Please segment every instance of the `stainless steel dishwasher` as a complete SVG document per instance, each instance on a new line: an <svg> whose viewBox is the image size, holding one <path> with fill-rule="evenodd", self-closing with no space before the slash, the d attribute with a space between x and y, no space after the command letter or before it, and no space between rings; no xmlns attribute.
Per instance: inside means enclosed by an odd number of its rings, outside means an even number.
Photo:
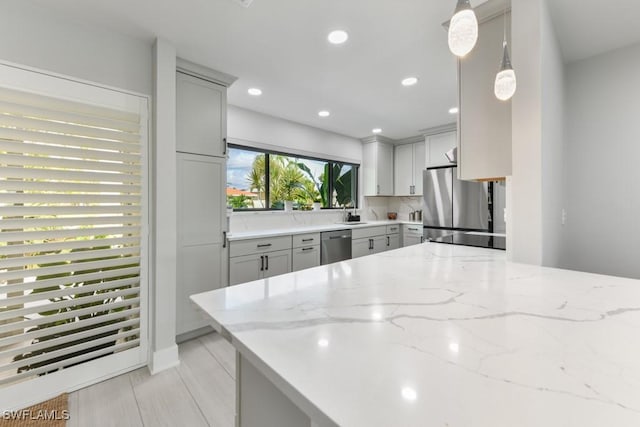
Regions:
<svg viewBox="0 0 640 427"><path fill-rule="evenodd" d="M352 234L351 230L339 230L335 231L325 232L321 233L321 264L323 265L341 261L351 259L352 255Z"/></svg>

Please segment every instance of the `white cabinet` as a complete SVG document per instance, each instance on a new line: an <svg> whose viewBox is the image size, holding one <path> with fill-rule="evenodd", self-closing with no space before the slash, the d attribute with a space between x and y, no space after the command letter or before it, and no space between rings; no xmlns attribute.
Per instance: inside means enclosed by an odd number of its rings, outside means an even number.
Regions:
<svg viewBox="0 0 640 427"><path fill-rule="evenodd" d="M381 141L379 137L373 137L372 139L366 140L363 146L363 184L365 196L393 196L393 168L394 164L393 155L393 147L388 143Z"/></svg>
<svg viewBox="0 0 640 427"><path fill-rule="evenodd" d="M292 255L292 270L297 271L318 266L321 264L320 253L320 233L309 233L307 234L294 235L292 239L293 248Z"/></svg>
<svg viewBox="0 0 640 427"><path fill-rule="evenodd" d="M269 238L234 241L230 243L229 274L229 281L231 285L235 285L249 281L267 278L282 274L288 273L292 271L292 240L291 236L283 236Z"/></svg>
<svg viewBox="0 0 640 427"><path fill-rule="evenodd" d="M177 282L176 305L176 333L181 334L206 326L207 322L194 308L189 299L190 295L227 286L227 255L225 201L226 163L224 158L177 153Z"/></svg>
<svg viewBox="0 0 640 427"><path fill-rule="evenodd" d="M176 91L177 104L176 115L176 151L213 156L226 156L226 87L193 76L177 72Z"/></svg>
<svg viewBox="0 0 640 427"><path fill-rule="evenodd" d="M504 102L497 99L493 91L493 84L502 54L502 48L504 17L501 15L480 24L478 42L474 49L458 63L459 86L458 155L458 178L465 180L489 179L512 175L511 101Z"/></svg>
<svg viewBox="0 0 640 427"><path fill-rule="evenodd" d="M456 131L449 132L426 136L426 167L433 167L451 165L451 163L444 154L457 146L457 135Z"/></svg>
<svg viewBox="0 0 640 427"><path fill-rule="evenodd" d="M423 225L415 225L403 224L402 229L403 229L402 246L404 247L419 244L424 241L423 236Z"/></svg>
<svg viewBox="0 0 640 427"><path fill-rule="evenodd" d="M422 172L425 168L426 153L425 152L425 142L419 142L415 143L395 146L394 175L394 195L401 196L422 195Z"/></svg>

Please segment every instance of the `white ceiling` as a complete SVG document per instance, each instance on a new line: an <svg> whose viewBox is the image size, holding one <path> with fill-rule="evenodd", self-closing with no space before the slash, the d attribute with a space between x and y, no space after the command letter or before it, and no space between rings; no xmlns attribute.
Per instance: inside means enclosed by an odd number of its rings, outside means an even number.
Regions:
<svg viewBox="0 0 640 427"><path fill-rule="evenodd" d="M455 61L447 47L446 33L441 25L452 13L456 0L256 0L246 9L233 0L30 0L42 7L56 9L73 18L103 26L135 37L153 40L157 35L173 42L182 58L240 77L229 91L229 102L235 105L358 138L367 137L376 126L382 128L384 136L399 139L416 135L419 130L452 122L448 109L455 105ZM640 40L640 25L633 25L640 13L640 0L548 0L566 60L575 60ZM351 37L346 44L338 46L328 44L325 37L332 29L346 29ZM403 87L399 82L409 75L420 79L415 87ZM261 97L251 97L246 92L249 87L259 87L264 91ZM329 118L319 118L316 113L323 108L332 112ZM474 6L487 0L471 1Z"/></svg>

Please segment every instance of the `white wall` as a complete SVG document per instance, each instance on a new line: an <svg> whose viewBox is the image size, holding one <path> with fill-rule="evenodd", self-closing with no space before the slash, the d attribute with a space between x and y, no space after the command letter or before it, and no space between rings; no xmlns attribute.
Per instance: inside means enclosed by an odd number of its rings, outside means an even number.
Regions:
<svg viewBox="0 0 640 427"><path fill-rule="evenodd" d="M636 278L640 279L640 176L640 98L637 94L640 83L640 45L635 45L568 65L566 77L567 91L567 125L566 170L567 216L565 247L563 263L567 268Z"/></svg>
<svg viewBox="0 0 640 427"><path fill-rule="evenodd" d="M276 147L284 151L289 150L295 154L308 154L326 157L330 159L350 161L358 163L362 161L362 143L357 139L267 115L230 105L228 111L227 133L230 140L241 140L262 148Z"/></svg>
<svg viewBox="0 0 640 427"><path fill-rule="evenodd" d="M560 225L560 214L563 202L563 192L564 98L564 65L558 42L549 12L546 0L512 0L512 32L513 63L518 81L518 88L513 100L512 146L513 175L508 182L509 206L510 211L507 226L509 255L514 261L547 266L558 266L562 250L562 229Z"/></svg>
<svg viewBox="0 0 640 427"><path fill-rule="evenodd" d="M26 2L5 0L0 3L0 59L8 61L140 93L150 95L152 91L152 41L144 41L136 39L70 19L64 15Z"/></svg>
<svg viewBox="0 0 640 427"><path fill-rule="evenodd" d="M561 214L564 202L564 157L565 133L565 90L564 63L559 44L546 1L542 5L541 14L542 60L541 64L542 128L542 264L546 266L557 267L561 264L563 234L564 230L561 223Z"/></svg>
<svg viewBox="0 0 640 427"><path fill-rule="evenodd" d="M512 101L512 178L508 181L509 211L507 226L508 241L507 246L509 256L513 261L540 265L542 260L542 134L541 59L542 55L541 28L541 0L512 0L512 57L518 83L517 91Z"/></svg>

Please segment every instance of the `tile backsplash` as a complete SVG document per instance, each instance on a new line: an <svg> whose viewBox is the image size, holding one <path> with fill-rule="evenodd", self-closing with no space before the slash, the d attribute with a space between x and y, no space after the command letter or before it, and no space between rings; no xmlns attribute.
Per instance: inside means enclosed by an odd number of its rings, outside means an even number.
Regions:
<svg viewBox="0 0 640 427"><path fill-rule="evenodd" d="M396 212L398 215L398 220L408 221L410 212L423 209L423 196L411 196L409 197L365 197L364 215L367 220L386 220L388 212Z"/></svg>
<svg viewBox="0 0 640 427"><path fill-rule="evenodd" d="M292 212L274 211L248 212L233 212L229 218L229 225L231 233L236 232L245 232L276 229L281 229L337 223L342 221L343 212L340 210L324 210L319 212L311 211L296 211ZM356 211L361 214L361 209ZM348 211L353 212L353 210Z"/></svg>

